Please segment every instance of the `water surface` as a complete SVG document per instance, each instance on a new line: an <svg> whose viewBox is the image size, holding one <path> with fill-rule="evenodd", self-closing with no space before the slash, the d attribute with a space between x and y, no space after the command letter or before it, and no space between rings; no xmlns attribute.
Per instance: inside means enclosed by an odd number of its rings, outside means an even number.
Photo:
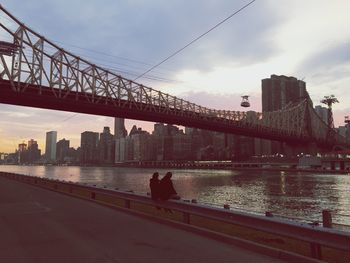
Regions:
<svg viewBox="0 0 350 263"><path fill-rule="evenodd" d="M334 221L350 224L350 211L350 175L319 174L313 173L261 171L200 170L202 169L192 170L179 169L172 170L174 185L180 196L185 199L196 199L201 203L222 206L227 203L233 208L261 213L268 211L289 217L300 218L311 220L320 220L322 209L330 209L335 215ZM155 169L107 167L50 166L15 166L1 165L0 170L5 171L35 176L106 186L143 193L149 192L149 180ZM158 171L162 177L168 170L158 169Z"/></svg>

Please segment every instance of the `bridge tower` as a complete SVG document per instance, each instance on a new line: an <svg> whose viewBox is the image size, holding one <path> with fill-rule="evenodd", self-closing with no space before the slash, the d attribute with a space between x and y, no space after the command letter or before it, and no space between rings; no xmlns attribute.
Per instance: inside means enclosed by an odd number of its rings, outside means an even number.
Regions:
<svg viewBox="0 0 350 263"><path fill-rule="evenodd" d="M320 102L327 105L328 107L328 117L327 121L328 127L327 136L326 138L327 142L331 142L334 141L334 134L335 136L334 127L334 123L332 111L332 105L335 103L339 103L338 99L333 95L329 95L331 96L324 96L324 100L323 98Z"/></svg>

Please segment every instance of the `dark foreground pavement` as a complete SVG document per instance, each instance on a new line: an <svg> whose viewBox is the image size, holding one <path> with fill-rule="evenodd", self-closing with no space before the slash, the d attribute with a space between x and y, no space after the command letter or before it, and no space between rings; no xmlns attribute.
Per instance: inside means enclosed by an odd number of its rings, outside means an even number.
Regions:
<svg viewBox="0 0 350 263"><path fill-rule="evenodd" d="M6 179L0 177L0 262L7 263L18 263L79 262L87 263L120 262L130 263L137 262L179 262L183 263L190 262L219 262L283 262L276 259L203 237L202 236L115 210L95 203L75 198L26 184Z"/></svg>

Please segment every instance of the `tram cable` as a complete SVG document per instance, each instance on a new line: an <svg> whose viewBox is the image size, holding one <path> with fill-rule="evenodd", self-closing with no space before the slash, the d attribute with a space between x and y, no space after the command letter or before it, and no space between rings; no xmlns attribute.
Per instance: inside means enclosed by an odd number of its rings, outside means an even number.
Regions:
<svg viewBox="0 0 350 263"><path fill-rule="evenodd" d="M242 7L212 27L208 30L197 37L181 48L174 52L170 55L155 65L150 68L146 71L134 79L134 81L142 77L154 69L158 67L170 59L175 56L188 47L218 27L224 23L228 20L242 11L255 2L257 0L253 0Z"/></svg>

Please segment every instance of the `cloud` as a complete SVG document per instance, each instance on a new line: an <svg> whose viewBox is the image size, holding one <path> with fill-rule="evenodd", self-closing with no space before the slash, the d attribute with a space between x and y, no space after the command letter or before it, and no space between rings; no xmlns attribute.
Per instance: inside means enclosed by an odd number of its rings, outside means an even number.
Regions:
<svg viewBox="0 0 350 263"><path fill-rule="evenodd" d="M307 57L301 62L299 64L296 71L302 76L306 76L306 80L310 94L314 101L318 102L323 96L333 94L340 100L340 104L335 107L344 108L348 107L346 103L350 99L350 95L347 91L350 84L350 78L349 74L350 70L350 37L349 40L336 45L329 46Z"/></svg>
<svg viewBox="0 0 350 263"><path fill-rule="evenodd" d="M323 73L327 76L331 75L335 77L339 77L339 73L344 74L343 68L350 65L350 38L349 41L328 47L311 55L301 62L299 66L298 65L298 70L304 72L309 72L314 75L318 77Z"/></svg>
<svg viewBox="0 0 350 263"><path fill-rule="evenodd" d="M119 68L141 73L183 46L244 5L248 1L228 1L218 2L213 0L205 1L120 1L104 0L102 5L94 1L69 1L51 1L33 0L29 2L4 0L4 7L9 6L9 10L14 12L14 15L34 29L50 39L82 47L96 50L113 55L147 62L148 65L121 60ZM186 69L209 70L213 67L224 64L238 65L255 63L262 60L266 60L278 51L272 40L273 29L282 23L282 16L275 15L271 6L258 1L232 18L191 46L162 66L172 69L152 72L162 72L170 77L179 69ZM78 52L91 56L88 52L78 49ZM116 61L116 57L108 59Z"/></svg>
<svg viewBox="0 0 350 263"><path fill-rule="evenodd" d="M190 1L178 1L169 5L167 1L158 8L154 8L154 5L141 6L142 12L138 13L139 17L128 24L124 24L126 29L132 33L121 41L129 41L128 45L121 46L122 53L126 56L139 58L145 61L151 61L155 64L185 45L217 23L232 12L242 6L245 1L219 3L215 1ZM226 64L249 64L266 59L276 52L276 48L270 40L271 28L278 23L276 16L270 16L268 8L260 3L256 3L211 32L167 62L163 66L177 71L178 69L185 70L193 69L206 71L216 66ZM260 8L262 12L255 12Z"/></svg>

